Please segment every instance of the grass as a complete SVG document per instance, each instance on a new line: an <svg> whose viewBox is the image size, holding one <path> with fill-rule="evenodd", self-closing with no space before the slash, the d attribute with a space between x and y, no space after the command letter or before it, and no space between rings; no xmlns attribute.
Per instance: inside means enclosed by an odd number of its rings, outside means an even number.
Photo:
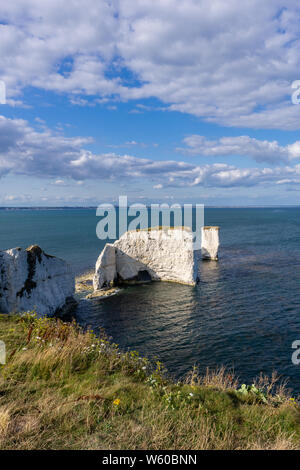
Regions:
<svg viewBox="0 0 300 470"><path fill-rule="evenodd" d="M21 316L0 315L0 339L6 342L7 350L7 362L0 370L0 449L268 449L300 449L300 412L299 403L288 395L284 387L277 387L275 376L270 380L263 378L252 387L239 387L234 378L223 369L214 373L208 371L205 377L200 377L194 369L184 382L176 383L167 378L162 363L152 364L134 352L124 353L104 338L96 338L92 332L83 332L74 324L67 324L55 319L38 319L32 314Z"/></svg>

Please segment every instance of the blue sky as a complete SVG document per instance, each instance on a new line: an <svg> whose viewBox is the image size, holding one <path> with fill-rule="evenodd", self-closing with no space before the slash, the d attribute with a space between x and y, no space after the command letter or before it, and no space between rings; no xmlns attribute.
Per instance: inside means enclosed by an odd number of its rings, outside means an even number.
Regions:
<svg viewBox="0 0 300 470"><path fill-rule="evenodd" d="M209 205L239 205L300 204L300 107L291 102L292 83L300 78L300 11L297 0L264 2L253 0L238 1L204 0L121 0L88 0L83 3L71 0L65 6L58 0L14 0L0 7L0 78L6 85L6 104L0 105L0 206L28 206L97 205L103 202L117 202L119 195L126 194L131 202L202 203Z"/></svg>

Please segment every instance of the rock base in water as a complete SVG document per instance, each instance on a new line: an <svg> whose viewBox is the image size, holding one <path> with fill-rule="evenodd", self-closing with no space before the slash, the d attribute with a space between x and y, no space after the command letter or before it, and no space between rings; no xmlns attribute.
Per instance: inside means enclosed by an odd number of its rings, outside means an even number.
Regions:
<svg viewBox="0 0 300 470"><path fill-rule="evenodd" d="M121 291L122 290L116 287L106 289L98 290L86 296L86 299L91 299L106 298L114 295Z"/></svg>

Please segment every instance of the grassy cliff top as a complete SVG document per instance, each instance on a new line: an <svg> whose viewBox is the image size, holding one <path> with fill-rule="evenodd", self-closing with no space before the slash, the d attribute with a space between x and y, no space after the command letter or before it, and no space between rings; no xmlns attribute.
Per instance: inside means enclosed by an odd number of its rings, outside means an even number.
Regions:
<svg viewBox="0 0 300 470"><path fill-rule="evenodd" d="M105 338L96 338L92 332L83 333L75 324L68 324L52 319L38 319L33 315L28 314L23 317L0 315L0 340L5 341L7 349L7 364L0 367L0 449L292 449L300 447L300 409L297 401L289 397L282 386L276 389L275 380L269 382L265 379L255 386L238 387L233 377L224 370L199 377L194 369L184 382L176 383L167 378L161 362L152 363L133 352L123 353Z"/></svg>

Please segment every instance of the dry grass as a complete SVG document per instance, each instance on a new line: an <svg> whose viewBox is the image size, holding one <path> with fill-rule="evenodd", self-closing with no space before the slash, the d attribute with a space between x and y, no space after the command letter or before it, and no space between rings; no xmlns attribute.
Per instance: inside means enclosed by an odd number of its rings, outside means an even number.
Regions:
<svg viewBox="0 0 300 470"><path fill-rule="evenodd" d="M238 381L233 372L229 371L224 367L214 370L207 368L205 376L200 376L196 367L188 374L186 379L186 383L191 385L209 387L215 387L221 390L236 389L238 386Z"/></svg>
<svg viewBox="0 0 300 470"><path fill-rule="evenodd" d="M200 377L194 369L184 383L175 383L166 378L163 368L159 362L153 365L134 352L122 353L104 338L96 338L92 332L82 333L76 325L48 319L39 319L27 314L25 318L0 316L0 336L7 344L9 358L0 375L0 449L294 449L299 448L300 424L299 404L290 398L285 389L277 386L277 379L274 375L270 380L262 376L258 381L259 393L242 393L237 391L237 383L234 377L224 369L217 372L208 370L204 377Z"/></svg>

